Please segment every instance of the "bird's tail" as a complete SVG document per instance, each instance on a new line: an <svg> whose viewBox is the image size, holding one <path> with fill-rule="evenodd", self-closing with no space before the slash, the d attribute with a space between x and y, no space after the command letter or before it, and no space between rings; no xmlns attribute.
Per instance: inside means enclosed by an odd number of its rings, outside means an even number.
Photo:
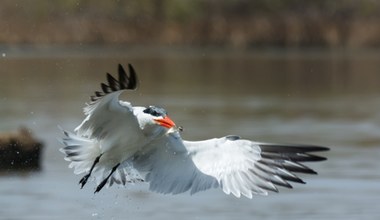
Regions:
<svg viewBox="0 0 380 220"><path fill-rule="evenodd" d="M101 153L100 149L99 144L96 140L92 140L84 137L81 137L73 133L67 131L63 131L64 135L62 139L62 144L63 142L64 147L59 150L65 154L65 160L71 162L69 166L70 168L74 168L74 173L79 174L89 172L90 169L94 161Z"/></svg>
<svg viewBox="0 0 380 220"><path fill-rule="evenodd" d="M65 154L64 159L71 162L68 168L73 168L75 174L89 173L96 159L101 160L94 169L91 175L97 184L98 184L108 176L112 168L116 164L108 164L106 159L104 162L101 157L102 154L99 141L91 139L86 138L70 132L63 130L64 136L62 140L64 147L59 150ZM120 184L124 185L127 183L139 182L143 180L139 173L133 168L132 164L128 161L123 161L117 168L111 177L108 182L108 186L115 184Z"/></svg>

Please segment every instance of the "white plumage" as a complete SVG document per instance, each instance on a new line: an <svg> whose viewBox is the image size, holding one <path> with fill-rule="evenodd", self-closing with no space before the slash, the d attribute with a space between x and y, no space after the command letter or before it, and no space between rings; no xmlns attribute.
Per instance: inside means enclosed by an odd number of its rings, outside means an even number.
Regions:
<svg viewBox="0 0 380 220"><path fill-rule="evenodd" d="M135 89L137 85L137 78L133 67L129 65L129 75L119 64L119 77L118 81L107 73L108 84L101 84L103 92L95 92L91 102L85 109L86 119L72 133L65 131L63 141L65 147L61 148L66 160L71 161L70 167L74 169L74 174L85 174L80 183L82 188L90 178L94 179L97 184L96 192L100 191L106 184L111 185L115 183L124 185L131 182L142 181L148 182L151 190L156 192L168 194L176 194L188 191L192 194L206 189L220 187L227 194L231 193L237 197L243 196L251 198L253 194L267 195L269 191L278 192L277 186L291 188L290 182L305 183L293 173L297 172L315 174L317 173L300 162L325 160L325 158L310 154L310 152L329 150L325 147L298 145L285 145L260 143L242 139L237 136L229 136L201 141L184 141L180 135L180 130L168 116L164 109L152 106L148 107L134 107L128 102L119 101L118 97L125 90Z"/></svg>

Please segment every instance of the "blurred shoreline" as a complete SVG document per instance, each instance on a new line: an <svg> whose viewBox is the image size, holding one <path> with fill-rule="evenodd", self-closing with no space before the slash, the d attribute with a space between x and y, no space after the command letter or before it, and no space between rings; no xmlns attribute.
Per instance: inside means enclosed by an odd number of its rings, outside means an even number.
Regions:
<svg viewBox="0 0 380 220"><path fill-rule="evenodd" d="M103 44L99 45L87 44L14 44L10 45L6 44L0 44L0 59L30 59L43 58L47 59L54 58L63 58L67 57L74 58L117 58L123 57L144 58L150 57L151 58L169 57L182 58L198 58L204 56L211 58L235 58L260 57L283 58L285 55L288 59L301 58L308 58L312 59L317 58L332 58L378 59L380 52L377 48L337 48L315 47L292 47L288 48L276 47L250 48L217 47L209 46L162 46L131 45Z"/></svg>
<svg viewBox="0 0 380 220"><path fill-rule="evenodd" d="M67 0L56 2L51 2L39 0L29 2L18 0L14 1L6 0L0 4L0 44L24 45L29 44L56 44L65 46L74 44L128 46L135 45L175 47L184 46L204 47L205 46L243 49L272 47L289 48L319 47L328 48L359 48L380 47L380 2L368 0L333 1L267 0L206 1L196 0L192 1L168 0L146 1L101 1L94 4L90 1L80 0L75 1Z"/></svg>

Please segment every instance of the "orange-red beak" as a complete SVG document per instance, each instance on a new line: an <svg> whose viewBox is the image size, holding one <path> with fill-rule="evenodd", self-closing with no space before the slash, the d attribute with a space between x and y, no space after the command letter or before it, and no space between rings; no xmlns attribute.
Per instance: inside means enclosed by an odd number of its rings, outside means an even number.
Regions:
<svg viewBox="0 0 380 220"><path fill-rule="evenodd" d="M167 116L166 116L162 119L154 119L158 124L162 126L170 129L171 128L175 126L175 123Z"/></svg>

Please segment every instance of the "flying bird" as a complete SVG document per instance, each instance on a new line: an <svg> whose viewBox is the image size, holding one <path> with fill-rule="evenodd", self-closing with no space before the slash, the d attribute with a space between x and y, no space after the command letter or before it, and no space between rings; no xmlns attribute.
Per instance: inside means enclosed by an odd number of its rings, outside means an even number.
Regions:
<svg viewBox="0 0 380 220"><path fill-rule="evenodd" d="M120 184L125 185L129 183L142 182L148 183L151 191L166 194L177 194L189 191L191 194L212 188L221 188L225 194L232 194L237 197L244 196L250 198L255 194L266 195L271 191L278 192L278 186L292 188L291 183L305 183L296 173L317 174L314 170L304 165L303 162L323 161L327 158L313 154L313 152L325 151L330 149L321 146L265 143L247 140L234 135L198 141L189 141L181 139L181 130L169 116L165 109L155 106L142 107L133 105L129 102L119 100L119 96L123 91L136 89L138 82L134 68L129 64L127 74L123 67L119 63L118 70L118 80L107 72L107 83L101 83L101 91L96 91L91 98L91 102L84 108L85 120L72 132L64 131L62 142L65 146L59 150L65 154L65 160L70 161L69 167L74 169L74 173L83 175L79 182L82 189L90 179L97 183L95 193L99 192L106 185Z"/></svg>

